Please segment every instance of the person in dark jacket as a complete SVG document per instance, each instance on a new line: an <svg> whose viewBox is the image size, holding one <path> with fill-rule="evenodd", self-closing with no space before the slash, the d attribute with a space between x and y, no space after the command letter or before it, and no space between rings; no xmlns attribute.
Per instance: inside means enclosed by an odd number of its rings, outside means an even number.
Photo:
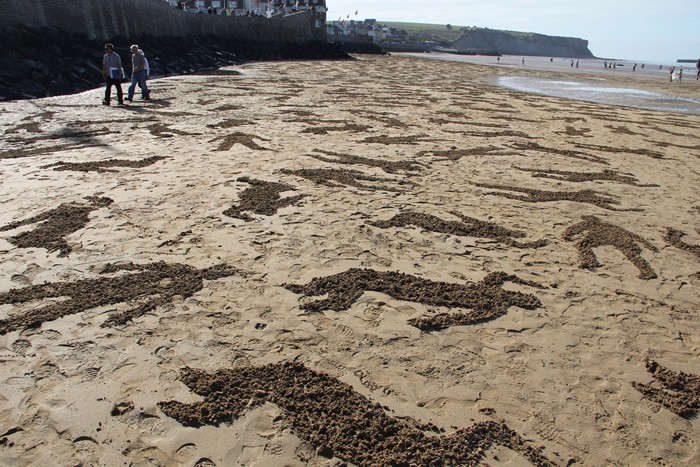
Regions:
<svg viewBox="0 0 700 467"><path fill-rule="evenodd" d="M118 105L123 105L123 92L121 86L121 81L124 76L122 64L120 56L114 52L114 44L108 43L104 45L105 54L103 60L102 72L106 85L103 105L110 105L111 95L111 90L112 86L115 86L117 91Z"/></svg>

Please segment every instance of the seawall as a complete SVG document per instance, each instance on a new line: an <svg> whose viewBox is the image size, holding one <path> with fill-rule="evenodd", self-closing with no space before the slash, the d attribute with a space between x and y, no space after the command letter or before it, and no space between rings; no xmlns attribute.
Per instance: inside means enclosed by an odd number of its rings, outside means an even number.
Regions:
<svg viewBox="0 0 700 467"><path fill-rule="evenodd" d="M249 41L300 43L315 41L326 42L325 15L302 12L286 16L275 16L271 18L226 16L190 13L173 8L162 0L120 0L114 1L92 0L3 0L0 18L0 30L21 24L35 28L46 27L60 29L70 33L86 34L89 39L105 40L117 36L134 37L146 34L158 37L179 37L212 35Z"/></svg>

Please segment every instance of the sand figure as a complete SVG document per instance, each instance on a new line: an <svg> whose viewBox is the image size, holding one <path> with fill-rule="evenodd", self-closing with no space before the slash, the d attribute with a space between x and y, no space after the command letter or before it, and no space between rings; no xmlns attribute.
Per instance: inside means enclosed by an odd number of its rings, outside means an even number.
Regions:
<svg viewBox="0 0 700 467"><path fill-rule="evenodd" d="M66 162L60 161L56 163L43 166L41 168L53 168L54 171L80 171L85 172L94 171L100 173L118 172L117 171L107 169L111 167L118 167L141 168L149 166L161 160L167 159L163 156L152 156L144 159L135 161L127 160L123 160L111 159L103 161L86 162L78 163Z"/></svg>
<svg viewBox="0 0 700 467"><path fill-rule="evenodd" d="M695 245L687 243L681 240L682 237L686 235L685 232L669 227L666 232L664 239L667 243L675 247L689 252L695 255L700 260L700 245Z"/></svg>
<svg viewBox="0 0 700 467"><path fill-rule="evenodd" d="M504 130L500 131L483 131L479 132L475 131L467 132L460 132L465 136L488 138L504 137L523 138L527 139L531 137L527 133L515 130Z"/></svg>
<svg viewBox="0 0 700 467"><path fill-rule="evenodd" d="M647 384L632 382L632 386L646 398L659 404L678 415L685 418L693 418L700 409L700 376L681 372L676 372L663 367L651 359L645 359L645 368L662 387L652 387L653 383Z"/></svg>
<svg viewBox="0 0 700 467"><path fill-rule="evenodd" d="M542 453L542 448L533 447L505 424L492 421L481 422L448 435L436 434L442 430L432 424L422 424L390 416L382 406L354 390L350 385L328 375L314 371L294 361L272 364L219 370L210 374L198 369L184 368L179 379L195 393L202 397L204 401L187 404L175 401L165 401L158 404L163 412L186 426L218 425L231 422L241 417L248 411L269 402L278 406L283 414L284 422L299 438L314 447L319 456L338 459L356 465L449 465L476 466L482 462L485 451L495 444L512 449L537 466L555 466Z"/></svg>
<svg viewBox="0 0 700 467"><path fill-rule="evenodd" d="M63 151L73 151L87 148L108 146L106 142L101 142L96 139L92 140L92 139L85 143L75 143L55 144L50 146L30 148L24 147L16 149L11 149L4 151L0 151L0 159L14 159L28 157L41 156Z"/></svg>
<svg viewBox="0 0 700 467"><path fill-rule="evenodd" d="M501 148L494 146L488 146L484 147L480 147L468 149L459 149L455 148L447 150L437 151L428 151L424 150L417 153L418 157L429 155L439 158L438 160L443 160L456 161L463 157L494 155L520 155L519 153L509 152L503 148Z"/></svg>
<svg viewBox="0 0 700 467"><path fill-rule="evenodd" d="M240 132L236 132L229 135L217 137L209 141L211 142L222 141L217 148L216 151L226 151L232 148L236 144L240 144L254 150L271 150L257 144L253 139L258 139L264 141L269 141L271 140L254 135L250 135Z"/></svg>
<svg viewBox="0 0 700 467"><path fill-rule="evenodd" d="M515 195L510 193L494 192L486 192L487 195L495 195L517 200L535 203L536 202L571 201L591 204L612 211L641 211L641 209L634 208L624 209L619 209L612 206L612 204L620 204L619 201L609 196L602 196L590 189L577 191L548 191L494 184L476 183L472 182L471 184L479 187L510 191L515 192L524 193L527 195Z"/></svg>
<svg viewBox="0 0 700 467"><path fill-rule="evenodd" d="M522 171L531 172L533 177L547 178L560 181L575 182L583 182L599 180L611 181L634 186L643 187L657 187L660 185L654 184L641 184L635 177L630 174L621 174L609 169L605 169L600 172L585 172L563 171L544 169L537 169L525 168L513 165L512 167Z"/></svg>
<svg viewBox="0 0 700 467"><path fill-rule="evenodd" d="M546 147L534 142L528 142L524 143L516 142L510 145L511 148L518 150L525 151L523 150L531 151L544 152L550 154L554 154L576 159L599 163L609 165L608 161L601 157L583 153L578 151L559 149Z"/></svg>
<svg viewBox="0 0 700 467"><path fill-rule="evenodd" d="M344 169L300 169L296 170L282 169L281 173L289 175L294 175L302 177L319 184L332 187L347 186L353 186L361 189L374 191L379 190L397 192L401 190L384 185L370 185L360 182L364 181L371 182L394 182L394 180L381 178L367 175L359 171ZM399 181L398 183L401 184L406 182Z"/></svg>
<svg viewBox="0 0 700 467"><path fill-rule="evenodd" d="M401 136L391 137L387 135L381 135L368 137L358 142L361 143L376 143L388 145L401 144L411 145L415 145L422 142L430 142L434 140L428 139L428 135L417 135Z"/></svg>
<svg viewBox="0 0 700 467"><path fill-rule="evenodd" d="M346 124L335 126L322 126L307 128L301 131L301 133L308 133L313 134L326 135L330 132L342 132L363 133L372 128L372 127L368 125L364 125L349 123L344 123Z"/></svg>
<svg viewBox="0 0 700 467"><path fill-rule="evenodd" d="M244 177L240 177L236 181L249 183L251 187L244 190L239 196L239 206L235 205L223 212L224 215L246 221L254 220L244 211L251 211L255 213L270 216L276 214L277 210L284 207L292 205L307 196L303 194L284 198L279 195L283 192L296 190L293 186L283 183L270 182Z"/></svg>
<svg viewBox="0 0 700 467"><path fill-rule="evenodd" d="M203 279L212 280L229 276L239 272L236 268L222 264L200 270L187 265L161 262L147 264L108 264L102 269L101 274L115 273L123 271L137 271L133 273L69 282L57 282L31 286L0 293L0 304L12 304L23 303L35 300L54 299L46 305L0 320L0 334L22 329L38 327L44 322L51 321L100 306L137 301L141 302L127 310L110 316L102 326L122 325L169 302L174 296L188 297L204 288Z"/></svg>
<svg viewBox="0 0 700 467"><path fill-rule="evenodd" d="M389 220L369 222L369 224L379 228L402 227L413 225L429 231L467 237L489 238L519 248L537 248L547 245L547 241L543 240L527 243L516 242L512 237L519 238L525 237L525 233L521 231L513 231L500 226L494 223L480 220L466 216L456 212L450 212L462 221L447 221L429 214L414 212L405 212L396 215Z"/></svg>
<svg viewBox="0 0 700 467"><path fill-rule="evenodd" d="M593 249L600 246L608 245L614 247L624 254L626 258L640 270L639 279L653 279L658 277L647 261L641 257L641 249L638 243L640 243L652 251L657 252L657 248L645 239L620 227L602 221L594 216L582 216L582 221L566 229L563 236L565 240L572 241L575 236L587 232L576 245L579 251L580 268L593 270L602 265L598 261Z"/></svg>
<svg viewBox="0 0 700 467"><path fill-rule="evenodd" d="M59 251L58 257L66 257L73 249L68 244L65 237L85 227L89 221L89 214L93 211L112 204L114 200L104 197L85 197L89 204L63 203L56 208L38 215L0 227L0 231L8 231L25 225L38 224L33 230L23 232L9 238L9 242L21 248L43 248L50 252Z"/></svg>
<svg viewBox="0 0 700 467"><path fill-rule="evenodd" d="M228 118L230 119L225 119L218 123L214 124L208 124L206 128L218 128L225 129L242 126L247 125L253 125L254 123L253 121L242 119L234 119Z"/></svg>
<svg viewBox="0 0 700 467"><path fill-rule="evenodd" d="M620 148L603 145L588 144L582 143L578 143L574 145L579 148L588 149L610 153L624 153L642 155L657 159L664 159L664 154L645 148L636 148L632 149L624 148ZM663 131L663 129L655 128L658 131ZM678 136L686 136L683 134L678 134Z"/></svg>
<svg viewBox="0 0 700 467"><path fill-rule="evenodd" d="M535 309L542 305L534 295L505 290L501 287L506 281L532 287L543 288L538 284L502 272L490 273L481 282L462 284L431 281L399 272L382 272L369 269L352 268L344 272L325 277L317 277L305 285L283 284L284 287L293 292L308 297L328 294L327 298L308 302L301 305L301 309L316 312L326 310L345 311L367 291L381 292L399 300L412 301L430 305L472 309L472 313L443 313L433 316L410 319L408 323L422 330L439 330L450 326L475 324L495 319L506 314L509 307L516 306L526 309Z"/></svg>
<svg viewBox="0 0 700 467"><path fill-rule="evenodd" d="M193 133L171 128L167 125L162 123L154 123L147 127L150 133L154 136L162 138L169 138L175 135L186 136L190 136L201 135L201 133Z"/></svg>
<svg viewBox="0 0 700 467"><path fill-rule="evenodd" d="M363 157L337 153L323 150L315 149L314 152L332 156L332 158L326 157L316 154L307 155L323 162L335 163L350 165L355 164L381 168L384 172L393 174L402 171L412 172L421 170L422 166L416 162L404 161L392 161L373 159Z"/></svg>

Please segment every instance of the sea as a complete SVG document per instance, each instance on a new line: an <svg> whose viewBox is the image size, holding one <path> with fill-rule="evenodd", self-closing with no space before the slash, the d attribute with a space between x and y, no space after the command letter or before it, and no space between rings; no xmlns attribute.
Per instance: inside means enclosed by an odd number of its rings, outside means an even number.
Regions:
<svg viewBox="0 0 700 467"><path fill-rule="evenodd" d="M626 106L645 109L696 114L700 115L700 85L695 79L696 67L691 63L647 63L622 60L586 59L574 59L525 56L503 56L499 59L494 56L464 55L436 52L429 53L404 53L400 55L409 55L429 59L473 63L515 69L529 69L556 72L557 78L523 76L515 73L511 75L494 74L491 80L496 85L523 92L614 105ZM632 75L636 78L642 78L662 82L671 86L693 86L697 91L698 98L677 95L673 93L656 92L631 86L617 86L620 80L615 80L616 86L606 85L606 76ZM669 69L675 65L676 79L681 66L683 69L682 83L669 82ZM607 70L604 65L615 63L615 67ZM567 79L561 79L561 72L567 72Z"/></svg>

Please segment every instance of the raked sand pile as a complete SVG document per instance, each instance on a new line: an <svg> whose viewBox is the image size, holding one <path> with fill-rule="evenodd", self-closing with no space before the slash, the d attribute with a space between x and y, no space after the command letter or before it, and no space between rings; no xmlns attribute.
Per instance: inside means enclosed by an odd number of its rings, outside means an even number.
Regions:
<svg viewBox="0 0 700 467"><path fill-rule="evenodd" d="M120 107L99 106L102 89L71 96L0 104L0 465L386 465L391 464L490 465L699 465L700 432L700 116L620 107L517 93L490 85L492 74L540 76L543 72L393 56L334 62L251 63L232 72L179 77L152 81L153 100ZM697 97L700 85L691 79L681 86L628 74L580 75L576 78Z"/></svg>

